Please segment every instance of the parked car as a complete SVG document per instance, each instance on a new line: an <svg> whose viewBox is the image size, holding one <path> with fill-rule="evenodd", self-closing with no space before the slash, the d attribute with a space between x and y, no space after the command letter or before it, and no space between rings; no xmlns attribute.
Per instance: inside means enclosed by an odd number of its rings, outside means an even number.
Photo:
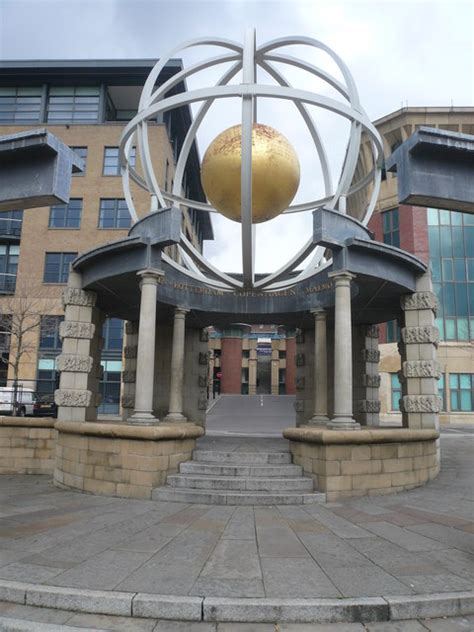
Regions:
<svg viewBox="0 0 474 632"><path fill-rule="evenodd" d="M38 396L33 406L33 416L40 416L57 417L57 406L54 401L54 394L53 393L49 394Z"/></svg>
<svg viewBox="0 0 474 632"><path fill-rule="evenodd" d="M32 389L24 388L20 385L16 391L16 397L17 407L16 412L14 411L15 405L15 390L12 386L6 387L0 387L0 415L10 415L15 414L18 416L29 416L33 415L33 410L35 399L35 393Z"/></svg>

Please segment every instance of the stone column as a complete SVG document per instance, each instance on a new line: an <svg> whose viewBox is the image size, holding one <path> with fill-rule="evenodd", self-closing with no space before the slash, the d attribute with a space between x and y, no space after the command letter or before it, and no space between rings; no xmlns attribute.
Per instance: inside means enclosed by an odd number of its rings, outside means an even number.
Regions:
<svg viewBox="0 0 474 632"><path fill-rule="evenodd" d="M251 339L249 343L250 344L249 353L249 360L248 364L249 368L249 395L256 395L257 371L257 361L256 340Z"/></svg>
<svg viewBox="0 0 474 632"><path fill-rule="evenodd" d="M170 387L169 408L168 413L163 421L166 422L186 422L187 420L183 413L183 389L184 367L185 341L185 314L190 311L176 306L174 314L174 320L172 344L171 369L170 376Z"/></svg>
<svg viewBox="0 0 474 632"><path fill-rule="evenodd" d="M379 373L379 367L380 353L378 349L378 342L379 330L377 325L355 325L353 329L353 386L354 418L363 426L380 426L380 407L379 390L381 379Z"/></svg>
<svg viewBox="0 0 474 632"><path fill-rule="evenodd" d="M412 294L400 297L404 318L401 340L399 345L401 353L402 367L400 375L402 390L402 422L404 427L417 429L433 428L439 429L439 414L441 407L441 399L438 394L438 386L437 382L441 372L437 359L437 349L439 341L439 332L435 324L435 315L437 307L437 300L432 290L430 275L426 273L417 279L416 292Z"/></svg>
<svg viewBox="0 0 474 632"><path fill-rule="evenodd" d="M135 406L135 395L136 373L138 335L138 322L130 321L125 322L125 338L123 352L123 365L121 391L122 418L125 422L132 414Z"/></svg>
<svg viewBox="0 0 474 632"><path fill-rule="evenodd" d="M63 341L62 351L57 360L57 366L61 373L60 380L60 387L55 393L55 402L59 406L58 419L66 421L95 421L97 417L97 408L99 401L101 335L103 320L103 315L95 305L96 296L94 292L82 290L81 274L74 272L70 272L68 286L63 293L63 304L65 312L65 319L60 326L60 334Z"/></svg>
<svg viewBox="0 0 474 632"><path fill-rule="evenodd" d="M140 278L141 297L136 370L135 403L134 413L128 420L128 424L149 425L155 424L159 421L153 414L153 391L155 356L156 312L157 287L159 278L163 275L162 271L151 269L146 269L136 273Z"/></svg>
<svg viewBox="0 0 474 632"><path fill-rule="evenodd" d="M279 370L280 366L279 353L279 340L272 340L271 365L271 395L279 395Z"/></svg>
<svg viewBox="0 0 474 632"><path fill-rule="evenodd" d="M335 320L334 343L334 417L328 424L328 428L346 430L359 429L360 425L353 419L352 372L352 332L351 309L351 281L356 276L346 271L330 272L329 277L334 279L335 285Z"/></svg>
<svg viewBox="0 0 474 632"><path fill-rule="evenodd" d="M315 323L314 354L313 374L314 396L314 409L313 416L308 423L317 425L326 424L329 422L327 410L327 350L326 313L324 309L317 309L310 312L314 315Z"/></svg>

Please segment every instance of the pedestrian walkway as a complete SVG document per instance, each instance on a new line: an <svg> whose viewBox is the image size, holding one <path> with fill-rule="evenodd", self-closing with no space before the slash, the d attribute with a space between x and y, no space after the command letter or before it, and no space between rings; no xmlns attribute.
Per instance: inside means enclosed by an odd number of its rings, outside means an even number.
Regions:
<svg viewBox="0 0 474 632"><path fill-rule="evenodd" d="M474 589L473 434L453 433L442 435L442 471L438 478L426 486L396 495L354 499L322 505L250 507L212 506L99 497L56 489L48 476L0 476L0 599L11 600L5 594L21 594L21 583L33 584L50 595L60 588L106 591L109 595L141 593L186 598L197 607L199 616L209 599L222 599L213 606L217 622L230 618L229 600L259 600L247 616L277 616L276 604L284 601L294 607L298 600L335 600L343 606L345 599L365 600L392 597L401 599L399 615L414 596L425 596L428 601L433 594L454 593L454 597ZM245 439L245 450L251 449L253 439ZM219 439L203 438L204 446ZM282 618L296 616L296 608ZM17 582L8 590L4 587L8 582Z"/></svg>

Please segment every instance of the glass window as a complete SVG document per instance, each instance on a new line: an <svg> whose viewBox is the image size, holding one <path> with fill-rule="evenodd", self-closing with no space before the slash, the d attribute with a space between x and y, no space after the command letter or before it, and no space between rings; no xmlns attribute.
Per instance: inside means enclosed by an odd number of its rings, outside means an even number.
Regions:
<svg viewBox="0 0 474 632"><path fill-rule="evenodd" d="M441 400L441 408L444 412L446 410L446 406L445 385L445 377L442 373L438 381L438 395L440 396Z"/></svg>
<svg viewBox="0 0 474 632"><path fill-rule="evenodd" d="M43 357L38 358L36 390L39 396L53 394L56 389L59 388L59 372L56 365L56 357Z"/></svg>
<svg viewBox="0 0 474 632"><path fill-rule="evenodd" d="M45 255L45 264L43 281L46 283L67 283L70 265L77 256L76 252L72 253L58 252L47 252Z"/></svg>
<svg viewBox="0 0 474 632"><path fill-rule="evenodd" d="M449 375L450 393L450 397L451 411L456 411L469 412L474 410L473 405L473 395L474 383L473 374L457 374L453 373Z"/></svg>
<svg viewBox="0 0 474 632"><path fill-rule="evenodd" d="M393 320L386 323L386 342L398 342L400 338L400 329L397 320Z"/></svg>
<svg viewBox="0 0 474 632"><path fill-rule="evenodd" d="M0 211L0 235L9 236L20 237L21 235L23 212L22 210L11 210L7 211Z"/></svg>
<svg viewBox="0 0 474 632"><path fill-rule="evenodd" d="M399 214L398 208L397 208L382 212L383 238L383 242L400 248Z"/></svg>
<svg viewBox="0 0 474 632"><path fill-rule="evenodd" d="M72 175L77 177L78 176L84 176L86 172L87 162L87 158L88 148L86 147L80 147L72 146L70 147L84 162L84 170L79 172L73 173Z"/></svg>
<svg viewBox="0 0 474 632"><path fill-rule="evenodd" d="M55 350L60 351L62 348L62 343L59 332L60 328L60 323L64 320L64 316L45 316L41 318L39 349L42 350Z"/></svg>
<svg viewBox="0 0 474 632"><path fill-rule="evenodd" d="M120 175L119 154L119 147L105 147L104 152L103 175L106 176L116 176ZM131 166L135 167L136 152L135 147L132 147L129 161Z"/></svg>
<svg viewBox="0 0 474 632"><path fill-rule="evenodd" d="M82 209L82 198L71 198L68 204L63 204L50 207L49 226L51 228L79 228L80 226Z"/></svg>
<svg viewBox="0 0 474 632"><path fill-rule="evenodd" d="M0 293L13 293L15 292L19 253L19 245L4 244L0 246Z"/></svg>
<svg viewBox="0 0 474 632"><path fill-rule="evenodd" d="M106 229L114 229L118 228L123 229L129 228L131 224L131 219L125 199L100 199L99 220L99 228Z"/></svg>
<svg viewBox="0 0 474 632"><path fill-rule="evenodd" d="M52 123L75 122L97 122L99 115L99 101L100 87L73 87L51 87L49 91L47 107L47 122Z"/></svg>
<svg viewBox="0 0 474 632"><path fill-rule="evenodd" d="M29 123L40 122L41 113L42 91L42 86L38 87L16 87L10 88L4 87L0 87L0 124L17 123Z"/></svg>
<svg viewBox="0 0 474 632"><path fill-rule="evenodd" d="M100 384L101 399L101 403L98 408L98 412L104 414L118 414L120 407L120 394L121 380L122 362L119 360L101 360L101 364L104 370L103 377Z"/></svg>
<svg viewBox="0 0 474 632"><path fill-rule="evenodd" d="M124 321L121 319L113 318L109 318L105 320L103 327L102 335L104 339L104 345L103 350L106 351L116 350L121 351L123 342L123 337Z"/></svg>
<svg viewBox="0 0 474 632"><path fill-rule="evenodd" d="M440 304L437 322L442 340L468 340L474 338L474 278L474 230L471 216L467 213L434 209L428 209L427 215L429 227L430 265L433 282L433 289L437 296Z"/></svg>
<svg viewBox="0 0 474 632"><path fill-rule="evenodd" d="M400 401L402 394L401 389L401 385L399 380L398 373L391 373L391 411L400 411Z"/></svg>

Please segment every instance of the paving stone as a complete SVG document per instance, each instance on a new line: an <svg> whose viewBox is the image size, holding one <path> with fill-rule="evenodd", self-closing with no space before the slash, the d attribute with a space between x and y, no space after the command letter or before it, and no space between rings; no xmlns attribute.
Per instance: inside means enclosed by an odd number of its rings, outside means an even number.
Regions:
<svg viewBox="0 0 474 632"><path fill-rule="evenodd" d="M23 604L26 602L26 591L25 584L6 580L0 580L0 600L4 600L8 602L11 602Z"/></svg>
<svg viewBox="0 0 474 632"><path fill-rule="evenodd" d="M259 554L261 558L268 557L308 557L308 552L298 538L276 509L269 509L255 508L255 519Z"/></svg>
<svg viewBox="0 0 474 632"><path fill-rule="evenodd" d="M436 524L425 524L411 527L410 530L414 531L418 534L422 535L418 537L426 536L434 540L438 543L436 548L439 548L439 543L447 544L451 547L463 550L469 553L474 552L474 534L464 532L458 529Z"/></svg>
<svg viewBox="0 0 474 632"><path fill-rule="evenodd" d="M312 624L282 623L279 627L279 632L365 632L367 628L363 625L359 623L338 623L320 624L316 623Z"/></svg>
<svg viewBox="0 0 474 632"><path fill-rule="evenodd" d="M429 551L439 549L439 542L419 534L412 531L419 529L419 525L408 528L404 528L385 522L379 523L371 523L366 525L367 530L383 538L392 542L409 551Z"/></svg>
<svg viewBox="0 0 474 632"><path fill-rule="evenodd" d="M217 627L217 632L275 632L275 625L271 623L253 623L249 624L245 623L220 623Z"/></svg>
<svg viewBox="0 0 474 632"><path fill-rule="evenodd" d="M298 536L315 561L325 569L333 567L367 567L371 568L375 565L368 558L360 553L352 546L346 540L342 540L334 535L329 533L324 533L300 532Z"/></svg>
<svg viewBox="0 0 474 632"><path fill-rule="evenodd" d="M254 540L256 537L255 529L253 508L249 507L236 507L223 533L222 537L225 539L250 540Z"/></svg>
<svg viewBox="0 0 474 632"><path fill-rule="evenodd" d="M83 632L83 628L72 627L67 625L37 622L0 617L0 629L3 632ZM87 632L107 632L102 629L93 628L89 628Z"/></svg>
<svg viewBox="0 0 474 632"><path fill-rule="evenodd" d="M412 594L412 589L383 570L374 565L371 567L325 567L325 571L331 580L344 596L353 597L377 596L389 594L395 594L399 595L408 594Z"/></svg>
<svg viewBox="0 0 474 632"><path fill-rule="evenodd" d="M419 575L405 575L399 579L417 593L435 593L459 591L465 591L470 590L473 586L471 581L449 574L445 574Z"/></svg>
<svg viewBox="0 0 474 632"><path fill-rule="evenodd" d="M329 528L336 536L343 538L363 538L370 537L370 534L364 529L343 518L336 515L320 505L304 508L307 512L321 523Z"/></svg>
<svg viewBox="0 0 474 632"><path fill-rule="evenodd" d="M36 582L40 583L56 576L62 572L62 568L54 568L19 562L16 562L0 568L0 579L9 579L15 581L21 581Z"/></svg>
<svg viewBox="0 0 474 632"><path fill-rule="evenodd" d="M277 597L283 595L287 598L337 598L341 596L340 592L314 560L310 558L306 559L296 558L262 558L261 562L264 578L266 597Z"/></svg>
<svg viewBox="0 0 474 632"><path fill-rule="evenodd" d="M421 623L431 632L472 632L474 629L474 615L469 616L459 617L453 617L445 619L434 619L422 620Z"/></svg>

